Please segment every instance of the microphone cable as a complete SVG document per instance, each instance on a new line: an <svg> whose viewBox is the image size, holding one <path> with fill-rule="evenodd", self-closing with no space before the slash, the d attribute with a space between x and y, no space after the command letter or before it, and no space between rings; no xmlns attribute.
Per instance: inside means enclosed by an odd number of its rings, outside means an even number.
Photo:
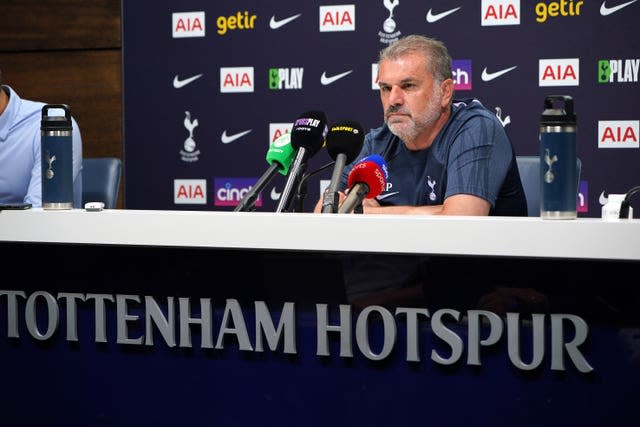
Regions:
<svg viewBox="0 0 640 427"><path fill-rule="evenodd" d="M640 192L640 186L636 186L632 188L626 193L625 197L620 206L620 210L619 217L620 219L624 219L628 218L629 214L630 202L631 195L632 196L638 192Z"/></svg>
<svg viewBox="0 0 640 427"><path fill-rule="evenodd" d="M307 179L314 175L327 169L331 167L336 163L333 161L311 172L305 172L300 179L298 183L297 189L295 195L295 204L296 208L295 211L302 212L303 210L303 203L307 193Z"/></svg>

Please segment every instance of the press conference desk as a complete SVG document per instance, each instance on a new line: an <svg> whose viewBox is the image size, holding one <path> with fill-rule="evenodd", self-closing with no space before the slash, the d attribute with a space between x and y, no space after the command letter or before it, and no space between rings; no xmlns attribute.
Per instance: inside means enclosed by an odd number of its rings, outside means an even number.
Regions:
<svg viewBox="0 0 640 427"><path fill-rule="evenodd" d="M640 261L640 219L606 222L600 219L584 218L573 220L543 220L539 218L366 215L326 215L295 213L248 213L185 211L107 210L101 212L69 211L47 211L34 209L25 211L0 211L0 242L41 242L75 244L123 245L305 251L371 252L398 254L424 254L555 258Z"/></svg>
<svg viewBox="0 0 640 427"><path fill-rule="evenodd" d="M305 426L477 425L508 426L571 425L622 425L636 417L640 370L640 219L611 222L589 218L561 221L527 218L391 216L116 210L94 211L0 211L0 250L3 273L0 288L0 358L4 367L0 425L129 426L163 425L220 426L264 425ZM359 310L344 300L343 258L370 256L428 259L427 294L417 306L369 306ZM504 313L490 310L504 302L504 294L516 302ZM414 313L419 325L412 329L409 313ZM528 305L530 296L545 303ZM329 337L323 354L322 336ZM273 330L263 326L273 318ZM381 272L374 264L373 278Z"/></svg>

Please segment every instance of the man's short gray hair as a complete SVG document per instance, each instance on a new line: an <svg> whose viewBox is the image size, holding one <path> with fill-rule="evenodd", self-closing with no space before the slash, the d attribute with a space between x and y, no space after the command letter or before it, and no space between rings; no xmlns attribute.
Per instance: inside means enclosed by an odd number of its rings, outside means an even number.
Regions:
<svg viewBox="0 0 640 427"><path fill-rule="evenodd" d="M419 35L409 35L393 43L384 49L380 51L378 64L386 59L395 59L409 53L417 52L423 54L427 60L427 71L431 73L438 84L447 79L452 78L451 64L452 60L447 48L441 41L431 38Z"/></svg>

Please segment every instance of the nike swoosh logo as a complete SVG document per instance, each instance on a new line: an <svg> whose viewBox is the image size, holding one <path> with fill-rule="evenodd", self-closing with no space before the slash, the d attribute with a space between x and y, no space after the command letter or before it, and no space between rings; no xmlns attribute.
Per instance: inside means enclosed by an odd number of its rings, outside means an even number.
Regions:
<svg viewBox="0 0 640 427"><path fill-rule="evenodd" d="M488 72L486 66L483 70L481 77L483 81L487 82L495 79L517 68L517 66L512 66L514 67L507 68L496 72L490 73Z"/></svg>
<svg viewBox="0 0 640 427"><path fill-rule="evenodd" d="M227 144L232 142L244 136L252 131L252 129L251 129L231 135L227 135L225 129L223 132L221 136L221 141L223 144Z"/></svg>
<svg viewBox="0 0 640 427"><path fill-rule="evenodd" d="M599 203L603 206L608 202L608 198L609 197L605 196L605 191L603 190L600 195L599 198Z"/></svg>
<svg viewBox="0 0 640 427"><path fill-rule="evenodd" d="M178 75L177 74L174 78L173 83L174 88L179 89L191 83L201 77L204 74L200 74L181 80L180 80Z"/></svg>
<svg viewBox="0 0 640 427"><path fill-rule="evenodd" d="M628 2L617 5L618 6L608 7L606 5L606 1L603 1L603 2L600 9L600 14L603 16L607 16L612 14L636 2L638 0L633 0Z"/></svg>
<svg viewBox="0 0 640 427"><path fill-rule="evenodd" d="M350 74L354 70L350 70L343 73L335 75L330 77L326 76L326 72L324 72L321 76L321 84L324 85L328 85Z"/></svg>
<svg viewBox="0 0 640 427"><path fill-rule="evenodd" d="M271 29L277 29L291 22L301 16L301 14L297 14L284 19L278 20L273 16L271 17L269 25Z"/></svg>
<svg viewBox="0 0 640 427"><path fill-rule="evenodd" d="M461 7L456 7L458 8L451 9L437 14L433 14L431 7L428 11L426 17L426 21L429 23L434 23L461 9Z"/></svg>
<svg viewBox="0 0 640 427"><path fill-rule="evenodd" d="M275 187L273 187L270 194L271 199L275 201L280 199L281 195L282 194L277 192Z"/></svg>
<svg viewBox="0 0 640 427"><path fill-rule="evenodd" d="M377 196L376 199L376 200L380 201L397 194L399 194L399 191L394 191L396 192L391 192L381 195Z"/></svg>

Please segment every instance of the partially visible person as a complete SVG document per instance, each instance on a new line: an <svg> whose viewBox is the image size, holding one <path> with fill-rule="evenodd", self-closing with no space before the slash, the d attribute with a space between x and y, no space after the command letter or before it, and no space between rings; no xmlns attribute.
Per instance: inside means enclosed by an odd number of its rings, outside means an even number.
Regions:
<svg viewBox="0 0 640 427"><path fill-rule="evenodd" d="M380 52L378 64L378 81L385 125L367 132L360 155L344 169L340 187L340 203L344 203L350 169L367 155L377 154L384 158L388 168L387 189L375 199L364 199L363 214L482 215L527 216L527 205L516 162L514 150L499 119L476 99L453 100L454 90L450 55L445 45L438 40L418 35L411 35L397 41ZM362 254L344 258L344 275L347 298L350 302L365 304L402 303L420 298L430 264L426 258L418 257ZM323 200L319 200L314 211L320 212ZM426 240L430 236L415 236Z"/></svg>
<svg viewBox="0 0 640 427"><path fill-rule="evenodd" d="M41 156L41 134L40 129L41 123L43 102L37 102L23 99L9 86L2 84L2 72L0 69L0 203L31 203L33 207L42 207ZM80 128L72 116L73 134L73 160L74 208L82 208L82 177L81 173L83 156Z"/></svg>

